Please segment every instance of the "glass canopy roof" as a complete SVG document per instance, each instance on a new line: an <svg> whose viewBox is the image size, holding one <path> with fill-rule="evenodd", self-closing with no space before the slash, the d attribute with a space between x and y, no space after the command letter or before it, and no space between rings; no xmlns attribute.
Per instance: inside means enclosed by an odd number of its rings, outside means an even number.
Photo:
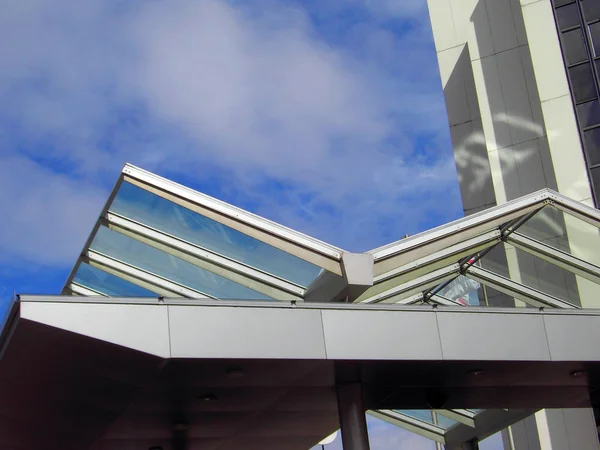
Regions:
<svg viewBox="0 0 600 450"><path fill-rule="evenodd" d="M350 253L130 165L126 165L63 289L64 294L92 296L171 297L285 301L344 301L368 303L430 304L439 307L511 307L600 308L600 211L549 190L541 191L359 255L363 262L359 275ZM533 411L405 410L401 411L371 411L373 415L442 443L451 442L454 436L487 436L528 415Z"/></svg>

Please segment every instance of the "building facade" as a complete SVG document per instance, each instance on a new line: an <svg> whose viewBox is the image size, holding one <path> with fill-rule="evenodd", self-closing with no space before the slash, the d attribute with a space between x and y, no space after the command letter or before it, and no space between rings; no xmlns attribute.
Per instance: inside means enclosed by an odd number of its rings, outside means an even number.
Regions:
<svg viewBox="0 0 600 450"><path fill-rule="evenodd" d="M465 215L469 215L547 187L591 206L600 205L600 2L596 0L428 0L429 9ZM529 449L598 448L597 429L599 415L590 410L545 410L503 431L505 448L514 450ZM537 287L542 285L584 307L597 308L600 304L589 283L580 277L530 259L516 248L507 245L494 256L494 263L510 273L511 277L527 280ZM597 264L600 251L593 243L597 241L597 230L586 229L565 216L555 215L546 217L533 224L531 231L538 239L577 254L583 259ZM494 292L484 294L486 304L502 306L515 300Z"/></svg>

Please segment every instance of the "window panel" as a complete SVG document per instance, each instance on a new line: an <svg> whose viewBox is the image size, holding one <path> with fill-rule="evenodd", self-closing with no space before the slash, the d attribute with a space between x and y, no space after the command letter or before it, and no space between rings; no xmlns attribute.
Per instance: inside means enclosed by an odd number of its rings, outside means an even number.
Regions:
<svg viewBox="0 0 600 450"><path fill-rule="evenodd" d="M568 4L575 3L575 0L554 0L553 2L555 7L559 7Z"/></svg>
<svg viewBox="0 0 600 450"><path fill-rule="evenodd" d="M581 0L582 9L584 14L585 20L588 22L594 20L600 19L600 1L596 0Z"/></svg>
<svg viewBox="0 0 600 450"><path fill-rule="evenodd" d="M81 263L73 279L74 282L113 297L158 297L158 294L155 293L108 273L98 268L89 265L85 263Z"/></svg>
<svg viewBox="0 0 600 450"><path fill-rule="evenodd" d="M563 44L566 60L568 65L572 65L578 63L588 60L588 56L581 27L562 34Z"/></svg>
<svg viewBox="0 0 600 450"><path fill-rule="evenodd" d="M307 286L319 275L321 268L308 262L188 209L124 181L110 208L111 211L219 254L303 286Z"/></svg>
<svg viewBox="0 0 600 450"><path fill-rule="evenodd" d="M591 38L591 44L595 58L600 56L600 22L596 22L596 23L589 25L589 27Z"/></svg>
<svg viewBox="0 0 600 450"><path fill-rule="evenodd" d="M600 104L597 99L592 101L578 105L576 106L579 119L580 126L584 128L600 124Z"/></svg>
<svg viewBox="0 0 600 450"><path fill-rule="evenodd" d="M600 128L596 128L591 130L586 131L584 134L585 149L588 160L588 164L592 166L600 164Z"/></svg>
<svg viewBox="0 0 600 450"><path fill-rule="evenodd" d="M568 69L575 100L577 103L591 100L596 97L595 83L590 64L586 63Z"/></svg>
<svg viewBox="0 0 600 450"><path fill-rule="evenodd" d="M269 297L195 265L159 250L111 229L101 226L98 230L90 248L98 252L180 284L217 298L224 299L232 299L265 300Z"/></svg>
<svg viewBox="0 0 600 450"><path fill-rule="evenodd" d="M596 202L598 205L598 197L600 197L600 167L596 168L595 168L590 171L590 175L595 194L596 194Z"/></svg>
<svg viewBox="0 0 600 450"><path fill-rule="evenodd" d="M556 16L560 31L574 26L580 25L581 21L577 4L573 3L562 7L556 8Z"/></svg>

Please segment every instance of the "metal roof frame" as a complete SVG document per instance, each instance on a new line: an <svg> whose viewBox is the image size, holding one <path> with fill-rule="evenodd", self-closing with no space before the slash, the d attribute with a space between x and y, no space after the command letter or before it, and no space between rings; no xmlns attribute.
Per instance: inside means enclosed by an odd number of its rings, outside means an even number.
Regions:
<svg viewBox="0 0 600 450"><path fill-rule="evenodd" d="M543 208L553 207L600 229L600 211L570 199L549 189L545 189L430 230L372 250L363 254L353 254L128 164L124 168L80 256L63 289L63 293L84 296L109 296L100 289L93 289L73 280L82 261L155 293L159 296L201 299L215 298L198 290L91 249L90 245L100 227L104 226L163 252L277 300L328 302L391 303L410 305L425 303L454 307L464 305L439 293L441 288L458 276L463 275L533 306L567 309L579 309L574 304L481 267L476 262L493 248L506 243L593 282L600 284L600 266L596 265L520 233L519 228ZM108 211L123 182L128 182L156 195L325 269L308 287L302 286L119 214ZM433 412L459 422L456 426L446 429L394 411L370 411L372 415L444 444L452 444L491 434L493 422L508 425L529 415L534 411L484 411L477 413L466 410L436 410Z"/></svg>

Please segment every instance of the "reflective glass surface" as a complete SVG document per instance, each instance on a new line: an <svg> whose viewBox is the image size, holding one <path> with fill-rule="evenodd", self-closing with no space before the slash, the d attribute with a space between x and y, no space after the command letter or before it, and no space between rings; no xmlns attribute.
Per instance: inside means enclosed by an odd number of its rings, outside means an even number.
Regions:
<svg viewBox="0 0 600 450"><path fill-rule="evenodd" d="M561 7L556 8L556 15L560 31L577 25L580 25L581 21L578 8L576 4L572 3Z"/></svg>
<svg viewBox="0 0 600 450"><path fill-rule="evenodd" d="M597 99L592 101L577 105L576 107L581 127L584 128L600 124L600 104ZM587 136L587 131L586 134L586 145L594 145L596 149L598 147L597 138L595 137L588 143L589 138Z"/></svg>
<svg viewBox="0 0 600 450"><path fill-rule="evenodd" d="M574 96L577 103L594 99L597 95L595 87L595 81L593 76L591 67L589 63L585 63L569 68L568 71Z"/></svg>
<svg viewBox="0 0 600 450"><path fill-rule="evenodd" d="M158 294L143 288L104 271L98 268L89 265L85 263L81 263L73 280L74 282L109 296L138 297L158 297Z"/></svg>
<svg viewBox="0 0 600 450"><path fill-rule="evenodd" d="M124 181L109 210L118 214L237 261L306 287L319 275L321 268L231 228Z"/></svg>
<svg viewBox="0 0 600 450"><path fill-rule="evenodd" d="M563 33L562 38L566 56L567 64L571 65L588 60L588 57L581 28L576 28L576 29Z"/></svg>
<svg viewBox="0 0 600 450"><path fill-rule="evenodd" d="M16 300L16 296L11 296L10 298L4 299L0 305L0 333L1 333L9 317L12 307Z"/></svg>
<svg viewBox="0 0 600 450"><path fill-rule="evenodd" d="M585 150L588 158L588 165L593 166L600 164L600 127L584 131ZM600 123L600 117L599 119L597 123Z"/></svg>
<svg viewBox="0 0 600 450"><path fill-rule="evenodd" d="M600 255L597 251L600 247L600 234L598 228L582 220L568 214L552 206L546 206L523 225L517 229L517 233L521 234L558 249L596 265L600 265Z"/></svg>
<svg viewBox="0 0 600 450"><path fill-rule="evenodd" d="M506 276L502 272L508 271L510 279L575 305L579 305L579 298L575 276L574 274L546 261L509 244L504 243L504 246L509 264L501 270L491 270L500 275ZM485 261L488 255L485 255L481 261ZM510 272L507 267L511 268Z"/></svg>
<svg viewBox="0 0 600 450"><path fill-rule="evenodd" d="M214 297L221 299L246 299L250 300L269 299L269 297L238 284L230 280L163 252L125 235L102 226L98 231L90 247L91 249L157 275Z"/></svg>

